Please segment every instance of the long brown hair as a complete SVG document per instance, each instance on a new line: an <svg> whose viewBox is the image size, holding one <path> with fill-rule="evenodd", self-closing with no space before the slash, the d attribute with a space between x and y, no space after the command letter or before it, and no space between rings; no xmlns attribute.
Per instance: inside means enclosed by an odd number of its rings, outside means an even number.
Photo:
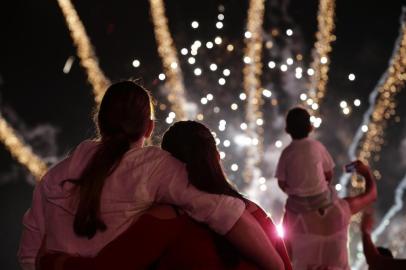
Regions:
<svg viewBox="0 0 406 270"><path fill-rule="evenodd" d="M142 87L136 83L131 81L123 81L111 85L107 90L103 98L95 121L101 138L100 145L82 173L80 179L76 179L69 181L78 185L78 207L75 215L73 228L76 235L91 238L95 235L97 231L103 231L107 228L100 216L100 203L101 195L105 180L114 170L118 165L122 157L129 150L131 142L135 142L143 137L148 127L152 112L151 101L149 93Z"/></svg>
<svg viewBox="0 0 406 270"><path fill-rule="evenodd" d="M195 121L179 121L170 127L165 133L162 140L161 148L169 152L175 157L185 163L190 183L200 190L210 193L226 195L245 200L243 196L233 187L227 179L220 163L219 156L214 138L209 129L204 125ZM218 254L221 254L221 258L227 267L235 267L239 261L238 253L232 245L221 236L214 234L214 241Z"/></svg>

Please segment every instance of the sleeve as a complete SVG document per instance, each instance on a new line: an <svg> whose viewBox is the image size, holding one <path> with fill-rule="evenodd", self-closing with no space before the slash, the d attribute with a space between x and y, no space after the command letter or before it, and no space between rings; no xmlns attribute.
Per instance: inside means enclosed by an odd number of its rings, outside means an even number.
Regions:
<svg viewBox="0 0 406 270"><path fill-rule="evenodd" d="M45 221L43 209L44 204L44 200L42 190L42 186L43 185L39 184L35 187L33 195L32 206L25 214L23 218L23 230L20 242L18 253L18 258L21 266L23 270L31 269L35 269L35 262L36 256L41 245L44 234Z"/></svg>
<svg viewBox="0 0 406 270"><path fill-rule="evenodd" d="M330 171L334 169L335 165L334 161L327 149L326 149L324 145L320 144L322 149L322 160L323 168L324 172L326 172Z"/></svg>
<svg viewBox="0 0 406 270"><path fill-rule="evenodd" d="M194 219L200 222L206 223L209 227L218 233L224 235L231 229L241 216L245 209L245 203L241 200L230 196L210 194L199 190L189 183L187 173L184 164L170 156L166 156L161 160L150 179L149 184L155 185L154 190L156 190L156 196L155 200L162 203L173 204L183 209Z"/></svg>
<svg viewBox="0 0 406 270"><path fill-rule="evenodd" d="M276 171L275 176L276 177L278 181L286 181L286 171L284 159L284 156L283 151L278 161L277 167Z"/></svg>

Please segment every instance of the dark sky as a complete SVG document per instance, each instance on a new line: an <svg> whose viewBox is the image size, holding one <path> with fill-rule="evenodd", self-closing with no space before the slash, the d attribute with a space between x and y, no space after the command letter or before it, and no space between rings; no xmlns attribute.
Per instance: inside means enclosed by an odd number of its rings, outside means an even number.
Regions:
<svg viewBox="0 0 406 270"><path fill-rule="evenodd" d="M91 88L86 81L86 75L76 59L69 74L64 74L62 70L68 57L75 56L76 52L61 12L56 1L32 0L0 1L0 23L1 27L0 50L0 111L33 147L35 151L46 157L61 157L82 140L93 135L91 119L93 100ZM399 30L399 19L402 1L340 1L336 5L336 32L337 40L333 45L327 97L322 112L331 115L327 108L336 107L340 100L359 98L364 102L361 108L351 116L351 121L337 120L347 126L351 138L361 120L362 114L367 108L367 97L386 68ZM146 0L129 1L75 0L74 4L94 45L102 69L111 81L140 76L158 100L164 102L164 95L159 90L162 85L157 79L157 75L163 71L156 49L152 25L149 15L149 6ZM230 41L241 42L244 31L248 1L167 0L166 5L171 31L178 49L185 47L197 38L213 38L212 30L218 13L218 5L223 4L225 8L224 34ZM15 257L21 227L20 222L23 212L29 207L32 187L27 181L28 175L11 157L4 147L0 145L0 253L0 268L5 269L17 269ZM291 28L301 34L300 50L308 64L311 60L310 55L315 39L317 6L318 0L295 0L289 1L266 1L265 32L276 27ZM405 168L398 150L406 132L404 123L406 94L402 93L399 97L399 109L400 123L390 122L387 132L387 143L382 154L382 161L375 165L385 171L388 180L383 186L389 195L381 197L379 204L383 211L389 207L393 199L392 192L398 181L404 174ZM327 121L322 137L322 142L334 144L337 122ZM163 113L158 113L158 131L165 127ZM201 25L198 32L191 30L190 23L196 19ZM141 59L141 68L135 69L131 64L134 58ZM348 82L348 73L356 73L357 79L353 82ZM192 85L188 71L184 71L187 84ZM343 145L332 150L334 154L344 151ZM279 7L287 5L287 18ZM389 164L394 164L394 169L386 168Z"/></svg>

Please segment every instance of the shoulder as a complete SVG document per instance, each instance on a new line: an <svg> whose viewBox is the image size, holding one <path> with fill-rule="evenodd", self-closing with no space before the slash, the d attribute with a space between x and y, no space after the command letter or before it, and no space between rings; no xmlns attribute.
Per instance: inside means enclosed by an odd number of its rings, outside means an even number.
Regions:
<svg viewBox="0 0 406 270"><path fill-rule="evenodd" d="M171 166L169 165L178 166L183 166L183 163L179 160L174 157L168 152L158 147L154 146L143 147L143 154L147 159L151 159L155 160L160 163L164 163L168 165L165 166Z"/></svg>

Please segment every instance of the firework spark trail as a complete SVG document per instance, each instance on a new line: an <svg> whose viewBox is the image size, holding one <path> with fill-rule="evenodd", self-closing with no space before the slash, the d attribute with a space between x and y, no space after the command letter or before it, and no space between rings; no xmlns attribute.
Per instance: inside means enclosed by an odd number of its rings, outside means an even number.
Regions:
<svg viewBox="0 0 406 270"><path fill-rule="evenodd" d="M379 153L383 140L383 134L388 119L395 114L396 103L394 97L404 86L406 79L406 8L403 8L400 21L401 25L400 29L400 33L396 42L392 56L387 70L382 76L374 90L370 93L369 100L370 106L364 114L362 124L358 129L352 142L349 148L348 155L351 160L360 158L366 161L371 157L371 152ZM340 196L346 196L346 189L350 176L344 173L340 178L341 189ZM363 138L365 138L361 146L360 152L357 154L358 146Z"/></svg>
<svg viewBox="0 0 406 270"><path fill-rule="evenodd" d="M362 123L359 127L349 148L348 153L349 160L353 160L357 159L357 153L358 146L363 137L364 133L362 127L364 126L368 126L374 109L374 104L376 99L379 94L379 87L387 77L387 71L380 80L378 84L375 88L370 94L369 98L369 102L370 106L364 114ZM347 194L347 189L346 187L351 177L351 174L343 173L340 178L339 182L342 188L339 193L340 197L345 197Z"/></svg>
<svg viewBox="0 0 406 270"><path fill-rule="evenodd" d="M20 136L17 133L7 122L0 114L0 140L10 152L13 157L21 164L26 167L35 178L38 182L45 173L47 169L47 165L45 163L40 157L33 153L32 149L24 143Z"/></svg>
<svg viewBox="0 0 406 270"><path fill-rule="evenodd" d="M406 188L406 174L398 185L395 191L395 198L394 203L387 212L382 219L380 223L371 234L374 243L377 239L385 230L389 225L391 221L391 220L398 212L402 210L403 206L403 198L404 192ZM362 259L358 258L357 261L355 261L354 265L355 269L358 269L364 264L365 260L363 257ZM361 242L357 245L361 246Z"/></svg>
<svg viewBox="0 0 406 270"><path fill-rule="evenodd" d="M319 5L319 9L317 17L318 23L318 31L316 35L317 40L314 46L312 68L314 70L314 74L310 82L309 97L310 95L311 104L308 103L314 111L318 110L321 102L325 96L328 77L329 64L330 62L328 57L332 50L331 44L336 38L333 33L335 26L334 22L335 12L335 0L320 0Z"/></svg>
<svg viewBox="0 0 406 270"><path fill-rule="evenodd" d="M162 0L150 0L151 15L154 27L154 31L158 49L158 52L161 58L165 74L167 78L165 83L167 92L169 90L168 100L171 104L171 109L175 112L177 120L186 120L189 116L186 107L187 103L185 95L185 89L183 81L183 76L180 68L180 64L174 42L168 27L168 22L166 17L164 4Z"/></svg>
<svg viewBox="0 0 406 270"><path fill-rule="evenodd" d="M88 78L88 80L92 86L95 100L98 105L100 103L105 91L110 83L109 79L105 76L102 70L100 69L98 61L92 45L84 27L75 9L70 0L58 0L58 3L63 13L72 38L75 45L77 49L77 53L80 60L81 65L85 68Z"/></svg>
<svg viewBox="0 0 406 270"><path fill-rule="evenodd" d="M260 109L262 100L261 97L261 83L260 79L262 72L262 63L261 59L263 38L262 33L262 28L264 13L264 0L250 0L247 22L247 27L246 44L244 58L245 65L243 71L243 84L247 97L245 116L247 123L247 134L251 141L251 145L247 149L246 166L245 164L244 178L247 182L251 182L253 179L257 179L261 174L258 164L263 151L262 146L262 140L258 133L262 134L262 130L257 124L257 119L262 119L262 113Z"/></svg>

